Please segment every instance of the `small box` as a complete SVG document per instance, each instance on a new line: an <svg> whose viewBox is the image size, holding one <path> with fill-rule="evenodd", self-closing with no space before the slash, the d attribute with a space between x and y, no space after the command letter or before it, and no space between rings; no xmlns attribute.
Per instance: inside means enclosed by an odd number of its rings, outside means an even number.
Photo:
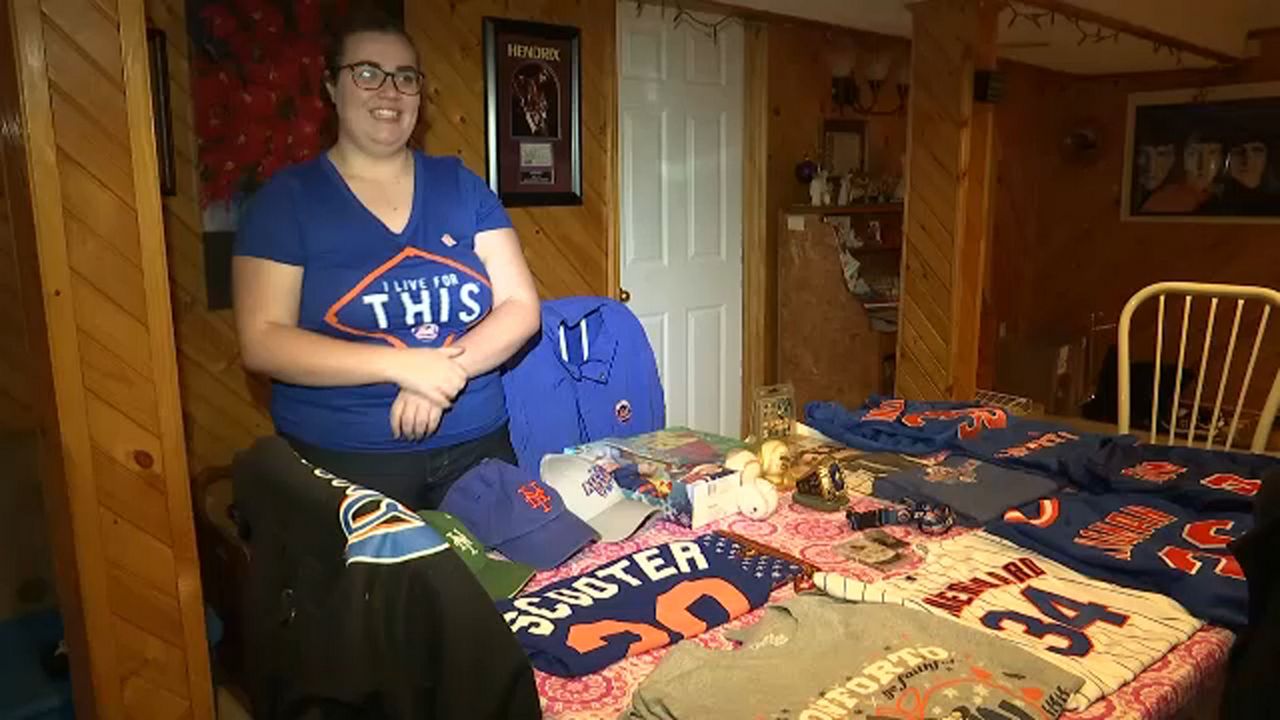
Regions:
<svg viewBox="0 0 1280 720"><path fill-rule="evenodd" d="M733 450L745 447L740 441L678 426L628 438L609 438L569 449L567 452L589 456L596 462L607 464L623 493L659 508L663 518L686 527L698 528L738 512L738 492L741 488L741 474L722 465L726 455Z"/></svg>

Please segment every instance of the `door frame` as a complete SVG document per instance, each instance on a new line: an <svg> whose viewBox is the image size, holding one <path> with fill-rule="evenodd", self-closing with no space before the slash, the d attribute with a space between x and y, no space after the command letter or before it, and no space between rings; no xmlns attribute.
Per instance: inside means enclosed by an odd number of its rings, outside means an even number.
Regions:
<svg viewBox="0 0 1280 720"><path fill-rule="evenodd" d="M768 28L766 23L729 12L728 8L717 6L717 12L734 15L742 24L744 33L743 164L742 227L742 319L741 436L746 437L750 433L751 400L756 388L771 383L775 369L770 366L775 329L771 320L775 289L772 275L775 263L768 244L767 188L768 146ZM618 86L618 36L615 25L610 62L612 66L612 109L609 138L613 181L609 184L610 219L606 241L606 277L609 297L621 301L620 233L621 207L620 92ZM643 4L659 5L649 0Z"/></svg>

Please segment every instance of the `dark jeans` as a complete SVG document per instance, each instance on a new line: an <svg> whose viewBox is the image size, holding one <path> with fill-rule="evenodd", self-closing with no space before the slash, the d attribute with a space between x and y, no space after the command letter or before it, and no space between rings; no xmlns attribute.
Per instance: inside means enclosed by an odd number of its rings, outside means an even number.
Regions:
<svg viewBox="0 0 1280 720"><path fill-rule="evenodd" d="M292 438L286 438L295 450L309 462L343 478L397 500L414 510L438 508L449 488L460 476L483 460L491 458L502 460L514 465L518 462L511 444L508 428L506 423L495 431L471 441L447 447L418 451L388 453L333 450L310 445Z"/></svg>

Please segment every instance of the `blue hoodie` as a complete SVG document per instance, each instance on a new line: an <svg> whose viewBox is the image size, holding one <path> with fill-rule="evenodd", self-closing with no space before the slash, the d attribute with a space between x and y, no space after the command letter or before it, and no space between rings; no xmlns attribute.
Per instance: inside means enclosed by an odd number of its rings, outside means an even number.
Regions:
<svg viewBox="0 0 1280 720"><path fill-rule="evenodd" d="M628 437L665 428L665 402L654 354L641 323L624 304L604 297L584 296L544 301L541 305L542 320L541 333L510 361L502 376L512 442L521 468L537 477L542 457L597 439Z"/></svg>

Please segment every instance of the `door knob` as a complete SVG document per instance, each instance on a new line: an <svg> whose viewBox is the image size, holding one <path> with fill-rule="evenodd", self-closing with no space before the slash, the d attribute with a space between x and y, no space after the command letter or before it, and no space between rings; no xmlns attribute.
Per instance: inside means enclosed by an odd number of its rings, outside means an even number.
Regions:
<svg viewBox="0 0 1280 720"><path fill-rule="evenodd" d="M619 300L624 303L628 303L631 298L631 294L625 289L619 289Z"/></svg>

